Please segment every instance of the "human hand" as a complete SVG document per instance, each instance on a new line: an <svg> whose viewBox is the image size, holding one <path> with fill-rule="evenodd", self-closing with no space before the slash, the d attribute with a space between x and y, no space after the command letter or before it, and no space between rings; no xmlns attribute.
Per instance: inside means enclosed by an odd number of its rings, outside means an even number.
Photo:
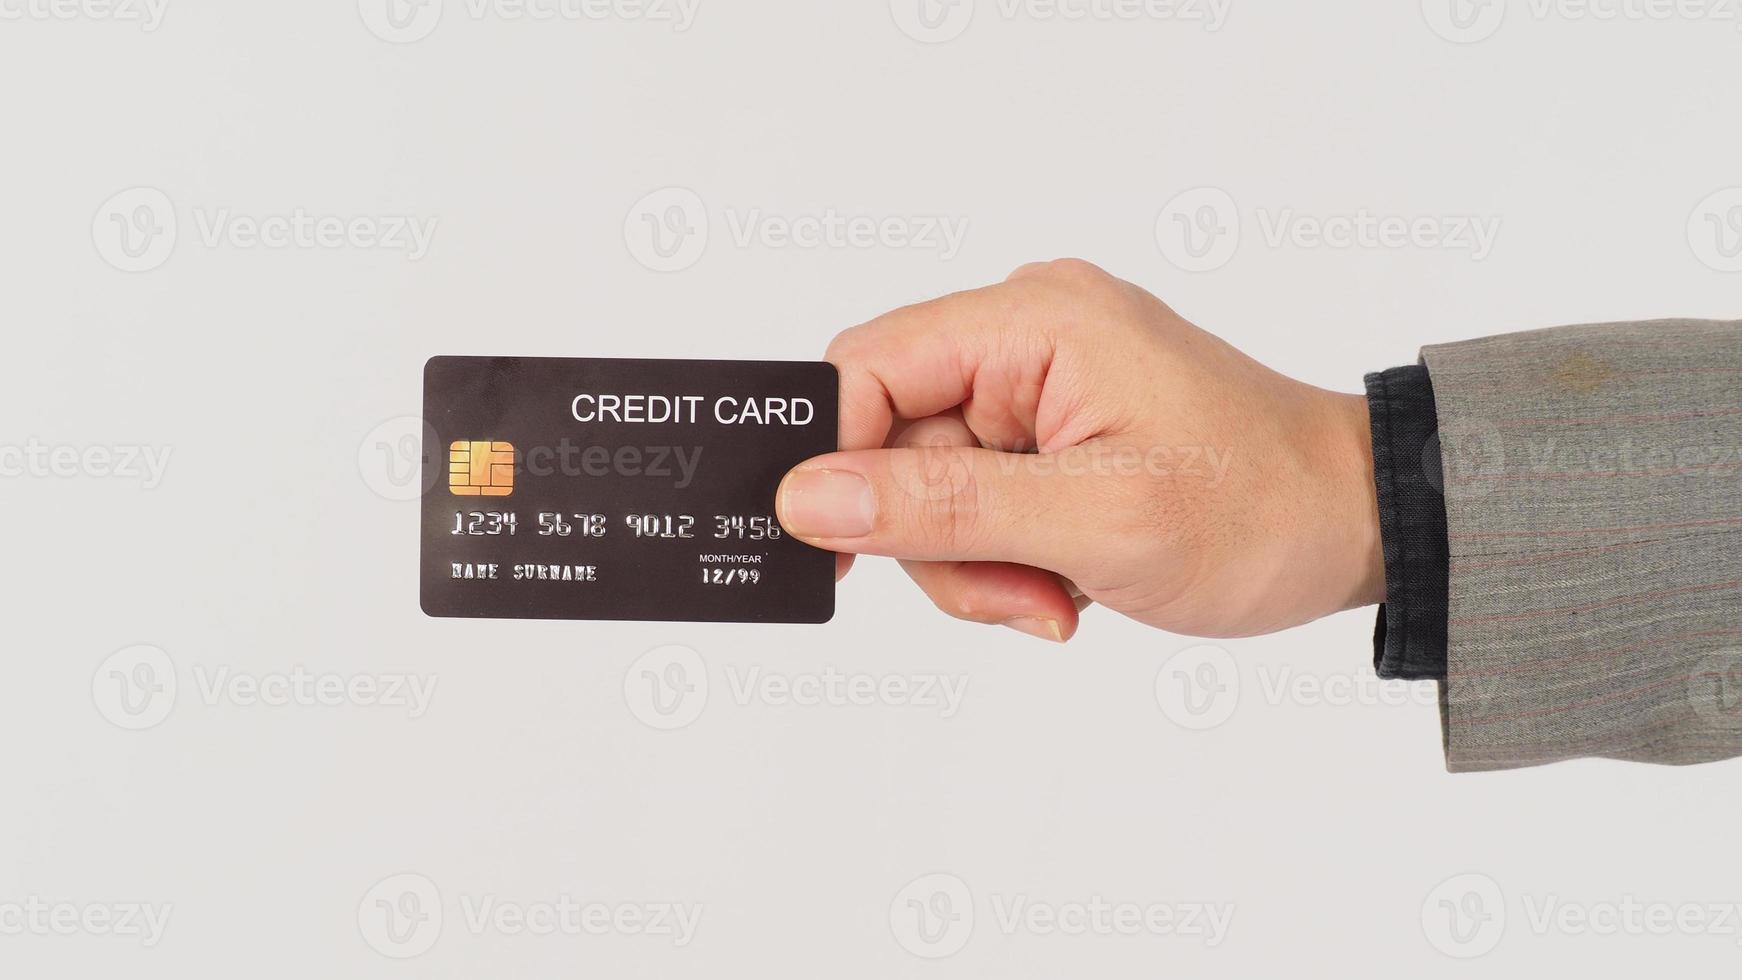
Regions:
<svg viewBox="0 0 1742 980"><path fill-rule="evenodd" d="M789 534L841 555L842 575L855 554L893 555L943 612L1063 642L1076 632L1079 612L1092 601L1171 632L1206 638L1268 633L1383 599L1384 579L1365 398L1321 390L1282 376L1187 322L1152 295L1083 261L1026 265L1003 283L898 310L838 335L826 356L840 370L840 451L806 461L787 474L778 493L778 517Z"/></svg>

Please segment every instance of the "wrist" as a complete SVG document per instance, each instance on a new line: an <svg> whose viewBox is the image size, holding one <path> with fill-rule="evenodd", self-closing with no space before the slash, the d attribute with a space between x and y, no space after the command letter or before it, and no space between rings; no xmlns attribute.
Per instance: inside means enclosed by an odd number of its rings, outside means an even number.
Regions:
<svg viewBox="0 0 1742 980"><path fill-rule="evenodd" d="M1364 395L1329 394L1328 447L1324 456L1329 484L1329 503L1336 518L1328 526L1338 540L1326 543L1337 571L1337 611L1378 604L1385 600L1386 581L1374 467L1373 435L1367 399Z"/></svg>

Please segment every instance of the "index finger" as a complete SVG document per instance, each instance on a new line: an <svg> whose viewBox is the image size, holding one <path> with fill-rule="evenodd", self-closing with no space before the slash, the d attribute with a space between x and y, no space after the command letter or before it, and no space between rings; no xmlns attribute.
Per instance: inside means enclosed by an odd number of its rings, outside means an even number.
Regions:
<svg viewBox="0 0 1742 980"><path fill-rule="evenodd" d="M977 409L965 413L978 436L991 442L1032 441L1040 391L1053 354L1050 332L1035 328L1046 321L1038 309L1046 303L1045 292L1022 280L1014 280L902 308L837 335L824 356L840 370L840 445L843 450L882 448L896 418L924 419L974 400Z"/></svg>

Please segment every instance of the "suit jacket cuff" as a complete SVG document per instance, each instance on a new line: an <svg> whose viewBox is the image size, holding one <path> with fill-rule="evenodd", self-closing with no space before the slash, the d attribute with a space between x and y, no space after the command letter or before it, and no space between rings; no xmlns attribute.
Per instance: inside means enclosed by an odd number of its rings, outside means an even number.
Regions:
<svg viewBox="0 0 1742 980"><path fill-rule="evenodd" d="M1447 681L1442 686L1447 766L1455 772L1504 769L1593 756L1668 764L1689 764L1742 755L1742 711L1735 693L1742 670L1742 494L1736 448L1742 444L1742 322L1668 320L1556 328L1428 347L1422 355L1432 374L1444 448L1447 530L1452 554Z"/></svg>

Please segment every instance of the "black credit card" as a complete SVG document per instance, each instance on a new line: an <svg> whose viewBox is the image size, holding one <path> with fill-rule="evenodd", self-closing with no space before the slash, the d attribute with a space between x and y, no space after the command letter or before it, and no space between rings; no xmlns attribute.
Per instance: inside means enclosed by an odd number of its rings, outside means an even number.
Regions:
<svg viewBox="0 0 1742 980"><path fill-rule="evenodd" d="M782 623L826 623L834 612L834 556L786 535L774 515L779 481L793 465L837 448L837 373L828 363L440 356L426 363L423 418L435 441L424 453L426 493L422 503L421 605L430 616L446 617Z"/></svg>

